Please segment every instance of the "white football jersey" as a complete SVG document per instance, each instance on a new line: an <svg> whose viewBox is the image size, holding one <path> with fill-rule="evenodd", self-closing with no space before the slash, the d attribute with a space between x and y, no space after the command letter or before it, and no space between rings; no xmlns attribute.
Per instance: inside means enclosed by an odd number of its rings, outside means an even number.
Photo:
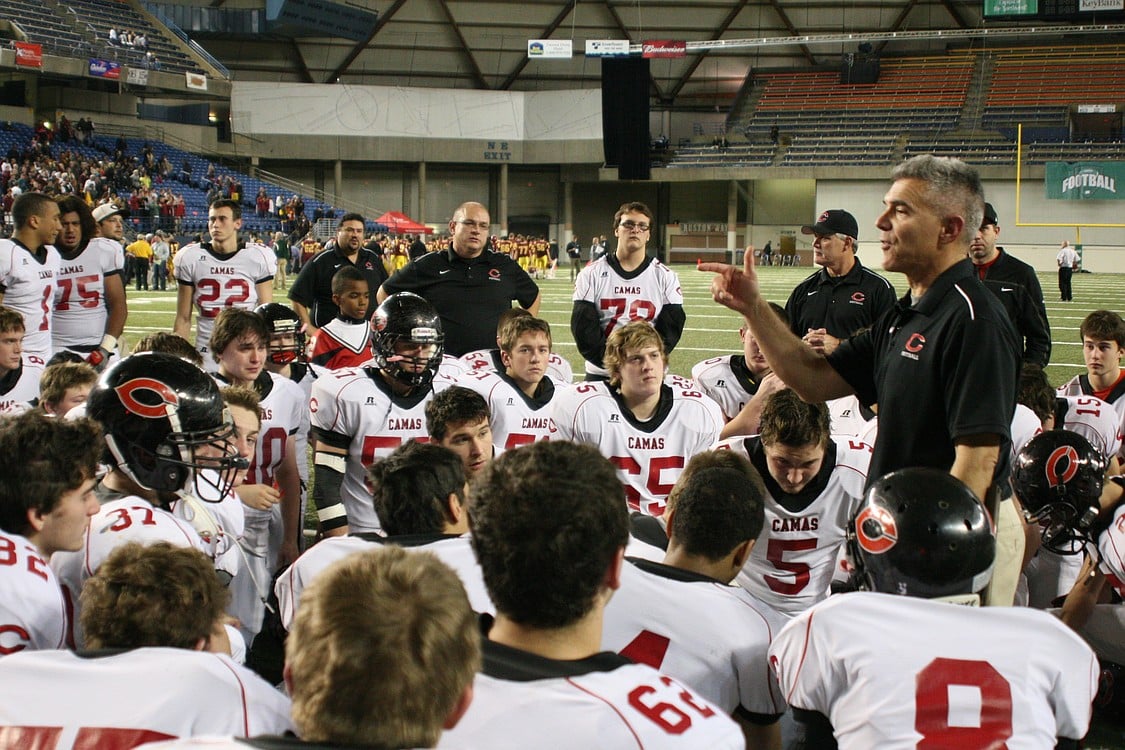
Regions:
<svg viewBox="0 0 1125 750"><path fill-rule="evenodd" d="M1125 505L1120 505L1116 508L1112 522L1100 535L1097 541L1100 558L1099 566L1106 575L1109 582L1121 596L1125 597Z"/></svg>
<svg viewBox="0 0 1125 750"><path fill-rule="evenodd" d="M473 701L455 728L442 734L438 748L536 748L540 750L593 750L697 748L720 750L746 747L742 732L729 715L672 678L611 653L600 653L583 660L555 661L488 641L484 643L484 667L475 679Z"/></svg>
<svg viewBox="0 0 1125 750"><path fill-rule="evenodd" d="M720 405L725 419L729 421L741 411L757 391L759 383L745 366L745 357L740 354L731 354L707 359L697 363L691 368L691 377L698 389L710 397Z"/></svg>
<svg viewBox="0 0 1125 750"><path fill-rule="evenodd" d="M244 245L230 255L216 255L208 243L191 243L181 248L174 257L175 277L179 284L193 287L193 301L198 313L196 327L196 347L211 370L213 362L208 346L215 319L225 307L236 307L252 310L259 305L256 284L271 280L276 273L277 261L273 251L266 247L255 244Z"/></svg>
<svg viewBox="0 0 1125 750"><path fill-rule="evenodd" d="M1065 410L1061 424L1057 422L1056 427L1073 431L1083 436L1104 456L1111 458L1122 449L1122 423L1114 406L1094 396L1060 396L1060 400L1065 401ZM1062 411L1062 404L1056 412Z"/></svg>
<svg viewBox="0 0 1125 750"><path fill-rule="evenodd" d="M872 449L867 444L843 435L829 443L819 474L797 495L785 494L769 474L760 440L756 437L741 437L723 441L715 447L745 452L758 470L766 487L764 526L747 562L737 577L737 583L758 599L784 614L792 616L828 596L848 522L863 496Z"/></svg>
<svg viewBox="0 0 1125 750"><path fill-rule="evenodd" d="M435 534L397 537L343 536L325 538L305 552L279 576L274 586L279 605L279 617L286 630L291 628L303 589L332 564L351 555L371 550L385 544L401 545L412 551L432 553L457 573L466 589L470 604L475 612L494 613L495 608L484 586L482 575L467 535L457 536Z"/></svg>
<svg viewBox="0 0 1125 750"><path fill-rule="evenodd" d="M1119 383L1106 397L1104 401L1111 404L1117 415L1118 423L1118 435L1125 435L1125 383ZM1094 396L1094 391L1085 374L1076 376L1058 389L1058 395L1063 396ZM1123 451L1119 449L1118 454L1124 460Z"/></svg>
<svg viewBox="0 0 1125 750"><path fill-rule="evenodd" d="M54 296L53 351L57 352L71 346L98 346L102 339L108 314L105 293L105 277L122 274L124 266L124 251L120 242L108 238L96 237L73 259L60 259L60 269Z"/></svg>
<svg viewBox="0 0 1125 750"><path fill-rule="evenodd" d="M1032 438L1043 431L1041 420L1030 408L1022 404L1017 403L1015 409L1011 426L1011 455L1013 466L1022 447Z"/></svg>
<svg viewBox="0 0 1125 750"><path fill-rule="evenodd" d="M419 389L408 397L395 397L377 370L368 368L350 368L325 372L314 383L309 407L313 429L318 430L318 440L324 440L326 434L340 442L347 441L348 451L346 469L340 493L347 514L349 530L353 532L378 532L382 530L365 483L366 469L377 458L384 458L405 441L414 440L425 442L429 441L425 417L425 407L435 393L431 388Z"/></svg>
<svg viewBox="0 0 1125 750"><path fill-rule="evenodd" d="M553 400L553 412L560 439L593 445L615 465L625 490L629 508L653 515L663 515L667 496L689 458L697 453L708 449L717 439L724 423L721 409L714 401L699 391L663 386L660 403L654 416L646 422L637 421L608 382L584 382L559 392Z"/></svg>
<svg viewBox="0 0 1125 750"><path fill-rule="evenodd" d="M30 541L22 536L0 531L0 657L24 650L58 649L65 648L68 622L65 601L57 579L46 559Z"/></svg>
<svg viewBox="0 0 1125 750"><path fill-rule="evenodd" d="M22 352L25 363L29 361L29 356L36 356L45 361L50 358L52 349L53 304L61 257L52 245L45 245L46 255L42 262L21 243L10 239L0 239L0 291L3 295L3 305L20 313L25 324L25 335L22 342Z"/></svg>
<svg viewBox="0 0 1125 750"><path fill-rule="evenodd" d="M494 443L505 451L542 440L548 440L557 436L557 430L553 417L551 404L557 393L567 387L546 377L541 381L535 398L529 398L506 376L484 370L479 370L457 378L457 384L475 391L482 395L488 403L491 415L490 424Z"/></svg>
<svg viewBox="0 0 1125 750"><path fill-rule="evenodd" d="M67 651L26 652L0 659L0 735L4 747L79 750L86 748L130 748L154 741L201 734L244 736L281 733L292 729L289 699L252 672L220 654L177 648L143 648L89 658Z"/></svg>
<svg viewBox="0 0 1125 750"><path fill-rule="evenodd" d="M870 412L864 409L856 396L852 395L831 400L826 402L830 417L830 432L834 435L858 437L865 442L873 445L873 436L870 440L866 437L871 433L872 423L876 421L876 417L868 416Z"/></svg>
<svg viewBox="0 0 1125 750"><path fill-rule="evenodd" d="M787 709L768 666L768 649L772 635L769 623L744 601L733 595L736 589L709 578L658 563L628 560L623 567L621 585L605 608L601 648L618 652L635 662L645 664L684 683L731 715L737 708L753 714L780 715Z"/></svg>
<svg viewBox="0 0 1125 750"><path fill-rule="evenodd" d="M594 261L582 269L575 283L573 302L583 301L592 303L597 309L602 330L606 338L615 329L635 320L655 321L665 305L683 305L683 298L680 282L675 272L655 258L647 258L640 268L623 278L606 255ZM587 373L608 376L608 371L587 361L584 368Z"/></svg>
<svg viewBox="0 0 1125 750"><path fill-rule="evenodd" d="M1081 739L1087 732L1100 669L1091 648L1054 616L1024 607L971 607L879 593L861 592L835 596L796 617L775 638L769 654L788 704L828 716L841 750L1005 747L1011 750L1054 748L1058 737Z"/></svg>
<svg viewBox="0 0 1125 750"><path fill-rule="evenodd" d="M8 372L0 381L0 415L15 415L32 408L32 403L38 399L40 394L40 381L46 362L37 355L29 355L25 354L19 368Z"/></svg>
<svg viewBox="0 0 1125 750"><path fill-rule="evenodd" d="M460 359L470 372L489 372L498 373L506 371L498 348L489 350L477 350L463 355ZM553 351L549 356L546 368L546 375L559 383L570 384L573 380L573 371L569 361Z"/></svg>
<svg viewBox="0 0 1125 750"><path fill-rule="evenodd" d="M162 541L181 547L195 548L208 555L210 549L190 523L135 496L126 496L103 504L95 515L91 517L82 549L74 552L64 551L53 553L50 561L71 607L74 644L81 649L84 642L80 627L80 606L79 595L86 580L93 575L111 552L119 546L131 542L150 544Z"/></svg>

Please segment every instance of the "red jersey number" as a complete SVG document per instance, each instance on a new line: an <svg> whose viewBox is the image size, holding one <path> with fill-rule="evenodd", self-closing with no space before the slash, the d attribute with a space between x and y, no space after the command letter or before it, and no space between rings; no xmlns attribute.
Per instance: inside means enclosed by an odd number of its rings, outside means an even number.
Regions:
<svg viewBox="0 0 1125 750"><path fill-rule="evenodd" d="M941 748L958 748L962 750L1002 750L1008 746L1004 742L1012 736L1012 702L1009 682L987 661L936 658L917 674L916 681L915 730L924 737L917 745L918 750L937 750ZM980 719L976 726L949 726L950 686L965 686L979 690Z"/></svg>
<svg viewBox="0 0 1125 750"><path fill-rule="evenodd" d="M196 301L201 316L210 318L217 317L223 307L232 307L248 301L250 297L250 288L249 283L246 279L238 278L229 278L222 285L218 279L210 278L202 278L196 284L198 295Z"/></svg>

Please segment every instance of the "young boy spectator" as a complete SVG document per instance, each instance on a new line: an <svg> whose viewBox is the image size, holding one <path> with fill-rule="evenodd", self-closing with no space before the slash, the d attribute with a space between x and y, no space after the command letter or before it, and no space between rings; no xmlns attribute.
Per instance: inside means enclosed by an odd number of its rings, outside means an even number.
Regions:
<svg viewBox="0 0 1125 750"><path fill-rule="evenodd" d="M98 374L94 368L84 363L61 363L49 366L44 370L40 380L40 406L47 415L63 417L73 408L85 404L87 396L97 380Z"/></svg>
<svg viewBox="0 0 1125 750"><path fill-rule="evenodd" d="M330 369L360 366L371 360L370 327L366 318L370 294L368 281L362 272L354 266L343 266L332 277L332 301L339 309L339 314L319 329L311 357L312 363Z"/></svg>

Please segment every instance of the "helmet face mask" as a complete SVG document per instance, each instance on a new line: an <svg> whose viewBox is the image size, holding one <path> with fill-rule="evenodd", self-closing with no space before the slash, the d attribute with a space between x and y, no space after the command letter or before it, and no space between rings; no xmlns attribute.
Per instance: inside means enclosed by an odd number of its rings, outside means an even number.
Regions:
<svg viewBox="0 0 1125 750"><path fill-rule="evenodd" d="M258 306L254 311L265 319L270 330L270 340L268 344L268 361L276 365L287 365L296 362L307 362L305 326L295 312L284 304L272 302Z"/></svg>
<svg viewBox="0 0 1125 750"><path fill-rule="evenodd" d="M371 321L373 359L377 367L398 382L411 388L428 386L432 381L442 360L444 339L440 318L429 302L415 294L404 292L389 296L374 312Z"/></svg>
<svg viewBox="0 0 1125 750"><path fill-rule="evenodd" d="M873 483L846 528L847 554L863 590L925 598L960 597L978 593L990 581L995 551L995 535L991 520L984 507L964 484L946 472L927 468L913 468L892 472Z"/></svg>
<svg viewBox="0 0 1125 750"><path fill-rule="evenodd" d="M107 461L141 487L166 497L188 491L204 501L220 502L232 491L239 471L248 468L248 461L240 456L234 443L234 424L214 381L193 364L172 355L149 352L123 358L104 373L88 397L87 414L102 425L108 454Z"/></svg>
<svg viewBox="0 0 1125 750"><path fill-rule="evenodd" d="M1107 464L1104 456L1083 436L1067 430L1049 430L1034 436L1019 452L1012 470L1012 486L1023 507L1028 522L1041 526L1042 546L1057 554L1071 555L1081 553L1086 545L1094 541L1093 528L1100 510L1100 498Z"/></svg>

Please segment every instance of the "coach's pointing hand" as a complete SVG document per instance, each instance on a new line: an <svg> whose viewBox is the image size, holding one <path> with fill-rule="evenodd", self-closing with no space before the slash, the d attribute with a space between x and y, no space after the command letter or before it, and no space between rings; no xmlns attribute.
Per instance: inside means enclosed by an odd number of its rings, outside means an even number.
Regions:
<svg viewBox="0 0 1125 750"><path fill-rule="evenodd" d="M743 315L749 315L760 297L759 285L754 264L754 246L747 246L744 255L744 268L740 269L731 264L708 262L698 264L697 269L703 272L711 272L716 274L711 286L713 300Z"/></svg>

